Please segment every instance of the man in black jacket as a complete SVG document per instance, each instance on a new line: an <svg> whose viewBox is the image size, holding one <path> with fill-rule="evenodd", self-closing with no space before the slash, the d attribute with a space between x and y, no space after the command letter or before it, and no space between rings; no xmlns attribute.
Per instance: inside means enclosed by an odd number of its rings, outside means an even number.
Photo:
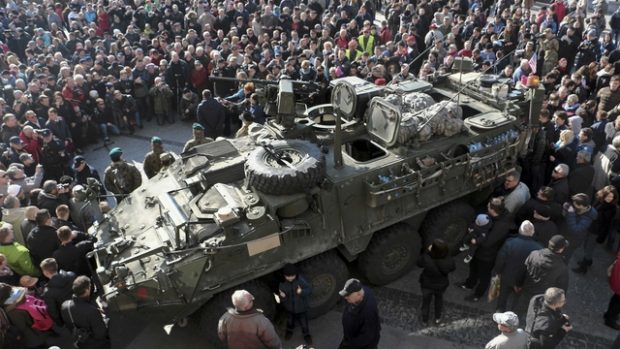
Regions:
<svg viewBox="0 0 620 349"><path fill-rule="evenodd" d="M60 242L57 237L56 230L53 226L52 217L47 209L41 209L37 212L36 217L37 227L32 230L28 236L26 241L35 265L39 265L44 259L52 257L53 252L60 247Z"/></svg>
<svg viewBox="0 0 620 349"><path fill-rule="evenodd" d="M87 253L93 250L94 247L92 239L87 234L73 230L67 226L63 226L57 229L58 238L62 245L53 253L53 257L57 262L61 269L73 272L78 275L85 275L90 276L90 271L86 257Z"/></svg>
<svg viewBox="0 0 620 349"><path fill-rule="evenodd" d="M197 122L201 124L205 129L205 136L215 140L217 137L224 136L224 131L226 120L226 116L224 107L212 97L211 91L205 89L202 93L203 99L197 108L196 114L197 116Z"/></svg>
<svg viewBox="0 0 620 349"><path fill-rule="evenodd" d="M73 292L72 299L65 301L62 305L61 315L64 322L70 330L76 329L83 335L77 346L80 349L107 349L111 347L108 332L107 324L103 314L96 304L90 300L91 292L91 283L89 278L85 276L78 276L73 282L72 288Z"/></svg>
<svg viewBox="0 0 620 349"><path fill-rule="evenodd" d="M563 253L568 246L568 241L561 235L555 235L549 240L548 247L543 249L531 252L525 261L526 272L523 274L523 278L517 282L517 290L521 292L520 298L517 306L515 310L516 314L524 314L532 297L545 292L549 287L557 287L563 289L568 289L569 278L567 265L562 256Z"/></svg>
<svg viewBox="0 0 620 349"><path fill-rule="evenodd" d="M540 294L533 297L529 304L526 321L526 331L530 338L529 349L552 349L556 347L568 332L572 330L568 317L562 313L561 309L566 302L565 291L559 288L551 287L546 290L544 294Z"/></svg>
<svg viewBox="0 0 620 349"><path fill-rule="evenodd" d="M347 302L343 314L342 320L344 337L340 345L341 349L376 349L379 343L381 327L376 300L370 289L364 287L358 279L350 279L346 282L344 287L339 293Z"/></svg>
<svg viewBox="0 0 620 349"><path fill-rule="evenodd" d="M464 289L474 289L473 293L465 297L466 300L476 302L484 295L490 283L492 272L497 254L511 231L516 228L513 222L513 218L507 211L504 206L502 198L492 198L487 205L487 211L493 222L493 225L486 238L477 249L470 264L469 277L458 286Z"/></svg>
<svg viewBox="0 0 620 349"><path fill-rule="evenodd" d="M47 209L49 213L55 216L56 214L56 208L62 204L69 204L69 190L67 186L59 185L57 181L53 180L48 180L43 183L42 189L44 189L39 193L37 201L37 206L43 209Z"/></svg>
<svg viewBox="0 0 620 349"><path fill-rule="evenodd" d="M40 267L44 276L50 280L46 285L42 294L42 298L45 302L47 306L47 310L57 326L63 326L64 324L61 317L61 304L72 297L72 284L76 277L76 275L72 272L58 269L58 265L55 259L51 258L46 258L41 262Z"/></svg>

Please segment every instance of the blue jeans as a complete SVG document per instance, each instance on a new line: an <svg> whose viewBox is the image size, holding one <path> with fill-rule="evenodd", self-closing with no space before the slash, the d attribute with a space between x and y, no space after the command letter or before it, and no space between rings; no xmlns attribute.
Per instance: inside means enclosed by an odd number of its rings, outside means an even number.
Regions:
<svg viewBox="0 0 620 349"><path fill-rule="evenodd" d="M109 138L109 132L113 135L120 135L120 131L118 127L117 126L113 124L101 123L99 125L101 133L105 140Z"/></svg>

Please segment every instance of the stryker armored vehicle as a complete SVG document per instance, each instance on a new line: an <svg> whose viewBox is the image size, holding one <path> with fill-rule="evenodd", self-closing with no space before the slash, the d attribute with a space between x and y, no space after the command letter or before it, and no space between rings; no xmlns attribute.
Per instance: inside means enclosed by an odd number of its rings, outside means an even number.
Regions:
<svg viewBox="0 0 620 349"><path fill-rule="evenodd" d="M277 290L270 286L286 263L295 263L314 288L309 303L312 318L326 312L336 304L339 292L348 276L348 264L356 263L366 281L376 285L386 284L411 271L422 247L434 238L443 238L454 248L474 215L473 205L487 200L478 193L516 166L518 154L528 135L527 118L535 120L542 104L543 88L528 88L499 97L479 86L479 73L440 76L433 84L421 81L407 81L384 88L357 78L344 78L332 83L331 104L309 107L295 103L294 82L281 79L272 102L271 119L264 125L253 125L248 137L220 140L197 147L187 153L176 155L173 163L128 196L89 231L100 239L89 257L97 287L111 312L143 315L151 321L183 322L190 317L199 321L204 333L216 342L217 320L230 305L230 293L243 287L253 293L258 307L271 317L275 311Z"/></svg>

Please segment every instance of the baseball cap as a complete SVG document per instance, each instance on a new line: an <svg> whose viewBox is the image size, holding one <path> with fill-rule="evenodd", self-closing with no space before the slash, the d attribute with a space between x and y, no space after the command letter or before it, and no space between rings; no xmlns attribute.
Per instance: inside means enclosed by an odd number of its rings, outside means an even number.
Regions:
<svg viewBox="0 0 620 349"><path fill-rule="evenodd" d="M10 136L9 142L13 144L21 144L22 142L20 138L18 137L20 136L12 136L11 138Z"/></svg>
<svg viewBox="0 0 620 349"><path fill-rule="evenodd" d="M360 291L362 288L361 282L357 279L353 278L348 280L347 280L345 284L343 289L339 292L340 296L345 297L346 297L353 293Z"/></svg>
<svg viewBox="0 0 620 349"><path fill-rule="evenodd" d="M550 239L548 244L549 248L553 251L557 251L563 248L566 248L569 244L569 242L562 235L558 234L556 235L555 235Z"/></svg>
<svg viewBox="0 0 620 349"><path fill-rule="evenodd" d="M73 167L76 168L84 162L86 161L84 157L77 155L79 156L75 156L73 160Z"/></svg>
<svg viewBox="0 0 620 349"><path fill-rule="evenodd" d="M513 312L509 311L507 312L501 313L497 313L493 314L493 320L498 324L500 324L508 327L514 330L516 330L517 329L519 325L519 321L518 316Z"/></svg>

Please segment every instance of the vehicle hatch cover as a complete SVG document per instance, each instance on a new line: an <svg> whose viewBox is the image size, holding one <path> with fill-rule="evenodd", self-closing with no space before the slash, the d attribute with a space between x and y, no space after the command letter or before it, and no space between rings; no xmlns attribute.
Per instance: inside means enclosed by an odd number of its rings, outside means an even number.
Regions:
<svg viewBox="0 0 620 349"><path fill-rule="evenodd" d="M465 124L468 126L484 130L494 129L495 128L513 122L516 118L513 116L507 115L500 112L488 112L465 119Z"/></svg>
<svg viewBox="0 0 620 349"><path fill-rule="evenodd" d="M341 80L334 87L332 91L331 97L331 101L334 108L338 108L341 114L345 119L350 120L354 117L357 105L357 99L355 87L349 82L345 80Z"/></svg>
<svg viewBox="0 0 620 349"><path fill-rule="evenodd" d="M367 130L373 139L383 146L388 147L393 145L397 142L401 118L400 110L394 105L386 101L380 97L374 97L369 104L369 111L367 123Z"/></svg>

